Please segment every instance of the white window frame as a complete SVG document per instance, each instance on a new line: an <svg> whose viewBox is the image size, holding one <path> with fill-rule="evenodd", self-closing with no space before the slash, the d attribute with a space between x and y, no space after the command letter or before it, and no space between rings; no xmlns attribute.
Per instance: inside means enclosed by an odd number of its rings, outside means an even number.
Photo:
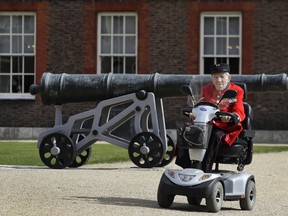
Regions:
<svg viewBox="0 0 288 216"><path fill-rule="evenodd" d="M242 72L242 41L243 37L242 30L242 20L243 16L241 12L202 12L201 15L201 20L200 41L200 74L204 74L204 57L208 57L215 58L213 63L216 63L216 58L227 58L227 62L229 65L229 58L239 58L239 74L243 73ZM223 37L223 35L219 36L216 35L216 22L214 22L214 36L210 36L214 38L214 54L212 55L204 55L204 17L214 17L216 21L217 16L218 17L239 17L239 36L238 34L239 40L239 54L237 55L229 55L228 48L229 50L228 44L228 40L226 40L227 42L227 50L225 55L217 55L216 52L216 44L215 39L218 37ZM235 35L229 35L228 32L228 28L227 30L227 36L226 34L227 39L230 37L235 37Z"/></svg>
<svg viewBox="0 0 288 216"><path fill-rule="evenodd" d="M10 72L8 73L1 73L1 75L9 75L10 77L10 93L4 93L0 92L0 100L6 99L21 100L31 100L35 99L35 96L33 96L28 92L24 93L15 93L11 92L12 90L12 77L13 75L17 75L22 76L22 83L21 88L24 88L24 76L29 75L34 77L33 83L35 83L36 73L36 22L37 20L36 13L32 12L0 12L0 15L9 16L10 16L10 32L8 33L0 33L1 36L10 36L10 48L9 53L0 53L0 56L11 56L9 57L18 56L24 57L27 56L34 56L34 72L32 73L26 73L23 71L24 69L24 62L22 62L22 68L22 72L14 74L12 65L10 68ZM13 33L11 29L12 29L12 23L11 21L13 16L18 16L20 15L24 17L25 16L34 16L34 33L25 33L23 29L24 29L24 19L22 19L22 32L20 33ZM24 36L34 36L33 53L25 53L24 50L24 40L22 39L22 52L20 53L12 53L12 36L18 35L23 37L22 38L24 38Z"/></svg>
<svg viewBox="0 0 288 216"><path fill-rule="evenodd" d="M98 14L97 22L98 20L98 26L97 33L98 31L97 46L97 73L100 74L101 72L101 57L107 56L110 57L135 57L135 72L133 73L137 74L138 68L138 20L138 16L136 12L102 12ZM101 37L106 34L102 34L101 33L101 17L103 16L131 16L135 16L135 20L136 24L135 34L127 34L124 32L118 35L123 36L124 40L123 41L123 46L125 49L125 37L128 36L135 36L135 53L133 54L129 54L125 53L124 48L122 54L116 53L118 54L113 53L113 41L112 39L111 50L111 54L102 54L101 51ZM113 34L113 32L110 33L112 34L107 34L109 36L116 36L119 34ZM126 66L124 60L124 75ZM113 22L111 22L111 30L113 27ZM113 66L111 66L112 71L113 70ZM124 25L126 24L124 21ZM125 25L124 28L125 30Z"/></svg>

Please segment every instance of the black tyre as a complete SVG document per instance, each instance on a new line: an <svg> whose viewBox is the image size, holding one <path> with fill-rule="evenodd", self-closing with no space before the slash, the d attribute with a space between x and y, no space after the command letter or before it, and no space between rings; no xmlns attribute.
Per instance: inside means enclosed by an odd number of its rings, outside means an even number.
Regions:
<svg viewBox="0 0 288 216"><path fill-rule="evenodd" d="M90 147L88 148L81 153L82 154L77 155L69 167L73 168L77 168L84 165L85 164L86 164L89 159L91 155L92 149L92 147Z"/></svg>
<svg viewBox="0 0 288 216"><path fill-rule="evenodd" d="M62 169L70 165L73 161L75 157L76 152L74 143L73 142L70 138L65 135L61 133L54 133L47 135L42 141L39 148L39 154L41 159L44 164L53 169Z"/></svg>
<svg viewBox="0 0 288 216"><path fill-rule="evenodd" d="M250 180L249 180L246 187L245 198L240 199L240 206L242 210L252 210L254 206L256 199L256 186L254 181Z"/></svg>
<svg viewBox="0 0 288 216"><path fill-rule="evenodd" d="M212 190L211 194L209 198L206 198L206 203L207 209L211 212L219 212L221 210L222 206L224 193L223 186L221 183L222 182L218 182L216 183L215 183L212 189Z"/></svg>
<svg viewBox="0 0 288 216"><path fill-rule="evenodd" d="M156 135L150 132L141 132L131 139L128 149L129 156L132 162L139 167L144 168L151 168L156 166L159 165L163 158L164 154L164 149L163 144L160 138Z"/></svg>
<svg viewBox="0 0 288 216"><path fill-rule="evenodd" d="M172 139L168 134L167 136L167 141L168 139L167 146L168 147L166 152L167 153L165 153L163 158L159 165L156 166L160 167L163 167L167 165L172 162L172 161L175 157L176 148L176 144L175 144Z"/></svg>
<svg viewBox="0 0 288 216"><path fill-rule="evenodd" d="M190 196L187 196L187 200L190 205L192 205L199 206L202 200L202 198Z"/></svg>
<svg viewBox="0 0 288 216"><path fill-rule="evenodd" d="M172 204L174 200L175 195L170 194L166 194L163 189L162 191L159 186L158 190L157 197L157 199L158 203L161 208L169 208Z"/></svg>

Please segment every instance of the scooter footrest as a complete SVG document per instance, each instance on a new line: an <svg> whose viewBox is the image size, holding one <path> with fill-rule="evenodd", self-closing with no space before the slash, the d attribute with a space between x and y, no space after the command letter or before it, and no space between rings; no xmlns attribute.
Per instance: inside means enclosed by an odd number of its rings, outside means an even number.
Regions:
<svg viewBox="0 0 288 216"><path fill-rule="evenodd" d="M219 151L218 156L235 157L240 157L243 153L244 151L245 153L245 147L242 145L232 145L231 147L227 145L224 145L223 143L223 145Z"/></svg>

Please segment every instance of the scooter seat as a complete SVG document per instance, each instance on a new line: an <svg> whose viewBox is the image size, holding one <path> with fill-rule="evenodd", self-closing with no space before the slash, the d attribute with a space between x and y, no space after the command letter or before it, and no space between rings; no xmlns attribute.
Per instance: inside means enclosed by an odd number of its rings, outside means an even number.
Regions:
<svg viewBox="0 0 288 216"><path fill-rule="evenodd" d="M251 107L248 103L244 102L243 104L246 117L242 123L243 129L242 131L234 143L230 146L226 145L228 144L223 144L219 150L215 163L216 163L216 170L220 169L219 168L219 163L230 164L238 164L238 170L243 170L244 166L245 165L250 164L252 161L253 147L253 139L255 136L255 132L252 128L253 116L253 111ZM240 84L236 84L243 88L245 95L247 91L246 87L246 84Z"/></svg>

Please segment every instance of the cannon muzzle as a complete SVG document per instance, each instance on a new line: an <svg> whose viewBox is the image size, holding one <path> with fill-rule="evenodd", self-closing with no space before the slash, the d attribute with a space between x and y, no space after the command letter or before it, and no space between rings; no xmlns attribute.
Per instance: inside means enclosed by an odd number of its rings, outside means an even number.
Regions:
<svg viewBox="0 0 288 216"><path fill-rule="evenodd" d="M39 93L44 105L49 105L53 104L58 105L75 102L82 102L99 101L143 90L154 93L159 98L182 96L180 90L180 86L185 85L189 85L193 79L193 83L199 83L206 84L211 82L211 75L157 74L159 73L140 75L130 74L65 74L53 74L48 72L43 74L39 85L30 85L30 93L34 95ZM288 88L288 81L287 74L281 73L283 74L268 74L246 75L232 75L232 81L237 82L246 83L249 92L268 92L286 91Z"/></svg>

